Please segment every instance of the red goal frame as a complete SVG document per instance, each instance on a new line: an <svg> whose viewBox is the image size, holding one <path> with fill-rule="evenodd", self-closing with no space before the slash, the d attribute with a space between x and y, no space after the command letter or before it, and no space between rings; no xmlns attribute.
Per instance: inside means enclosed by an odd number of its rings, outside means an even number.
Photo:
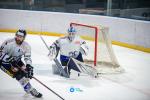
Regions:
<svg viewBox="0 0 150 100"><path fill-rule="evenodd" d="M95 30L95 36L94 43L95 41L94 50L94 66L98 65L97 64L97 56L98 42L98 27L94 26L87 25L83 24L75 23L71 22L70 25L71 26L73 26L74 25L87 27Z"/></svg>

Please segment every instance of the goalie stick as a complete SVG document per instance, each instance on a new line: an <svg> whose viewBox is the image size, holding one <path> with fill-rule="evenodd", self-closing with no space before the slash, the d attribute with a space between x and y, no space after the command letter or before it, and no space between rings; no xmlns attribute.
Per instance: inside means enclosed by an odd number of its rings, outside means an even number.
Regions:
<svg viewBox="0 0 150 100"><path fill-rule="evenodd" d="M39 35L42 41L45 45L48 50L49 50L49 48L45 41L41 35L42 34Z"/></svg>
<svg viewBox="0 0 150 100"><path fill-rule="evenodd" d="M45 41L41 35L40 33L39 35L40 37L43 42L48 50L49 50L49 48ZM49 89L50 90L59 97L63 100L65 100L63 98L53 91L54 90ZM46 86L47 90L49 88L47 86L42 84L39 80L39 82L44 86ZM54 59L55 63L59 60L55 59ZM36 80L35 77L34 79Z"/></svg>
<svg viewBox="0 0 150 100"><path fill-rule="evenodd" d="M59 59L55 58L54 61L57 66L59 69L60 75L61 73L64 77L69 78L69 74L65 72L63 68L62 67L62 66L58 60ZM43 42L48 50L49 50L49 48L42 36L40 34L40 37ZM57 52L56 57L58 54Z"/></svg>

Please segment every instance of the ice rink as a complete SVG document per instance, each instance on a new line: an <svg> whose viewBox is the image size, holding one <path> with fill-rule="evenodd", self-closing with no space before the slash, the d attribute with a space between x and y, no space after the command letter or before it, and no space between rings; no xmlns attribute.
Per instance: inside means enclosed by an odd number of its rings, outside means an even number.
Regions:
<svg viewBox="0 0 150 100"><path fill-rule="evenodd" d="M50 88L60 95L66 100L150 100L150 54L148 53L143 52L118 46L114 45L113 46L114 51L117 58L120 64L125 70L125 72L121 74L107 75L102 75L98 78L93 78L89 76L84 76L78 77L75 75L68 79L55 75L52 74L52 72L51 67L54 62L50 61L48 57L47 58L48 51L38 35L27 35L26 41L31 45L32 51L32 58L34 69L36 79L37 78ZM31 80L31 84L40 92L43 94L43 98L38 99L26 94L23 90L20 85L16 80L11 78L6 74L0 70L0 100L55 100L61 100L61 99L57 97L57 96L33 79ZM0 33L0 45L5 39L14 37L14 34L10 33ZM46 41L47 44L51 45L58 37L43 36L43 37ZM71 87L75 91L70 91Z"/></svg>

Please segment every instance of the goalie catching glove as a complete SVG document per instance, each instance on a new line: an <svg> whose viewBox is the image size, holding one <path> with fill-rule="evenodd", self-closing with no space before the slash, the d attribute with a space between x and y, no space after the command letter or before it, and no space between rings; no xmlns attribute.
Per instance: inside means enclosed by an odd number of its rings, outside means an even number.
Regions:
<svg viewBox="0 0 150 100"><path fill-rule="evenodd" d="M83 55L88 55L89 48L88 47L85 41L81 44L80 51Z"/></svg>

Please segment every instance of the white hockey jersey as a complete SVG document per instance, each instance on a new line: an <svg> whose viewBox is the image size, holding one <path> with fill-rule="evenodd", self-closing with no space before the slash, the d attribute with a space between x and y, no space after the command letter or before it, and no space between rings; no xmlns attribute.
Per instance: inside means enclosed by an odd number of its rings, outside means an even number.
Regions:
<svg viewBox="0 0 150 100"><path fill-rule="evenodd" d="M21 45L17 45L15 39L16 38L11 38L13 39L9 39L3 42L0 48L2 53L8 54L7 55L16 58L14 59L19 59L23 57L21 56L24 56L24 60L26 64L32 64L31 55L31 48L28 43L24 41Z"/></svg>
<svg viewBox="0 0 150 100"><path fill-rule="evenodd" d="M87 43L85 41L81 39L78 35L76 35L73 41L70 41L68 37L66 36L67 37L63 37L57 40L56 40L55 44L58 45L56 46L60 48L60 55L69 56L67 57L72 57L76 58L79 54L80 51L81 53L81 45Z"/></svg>

